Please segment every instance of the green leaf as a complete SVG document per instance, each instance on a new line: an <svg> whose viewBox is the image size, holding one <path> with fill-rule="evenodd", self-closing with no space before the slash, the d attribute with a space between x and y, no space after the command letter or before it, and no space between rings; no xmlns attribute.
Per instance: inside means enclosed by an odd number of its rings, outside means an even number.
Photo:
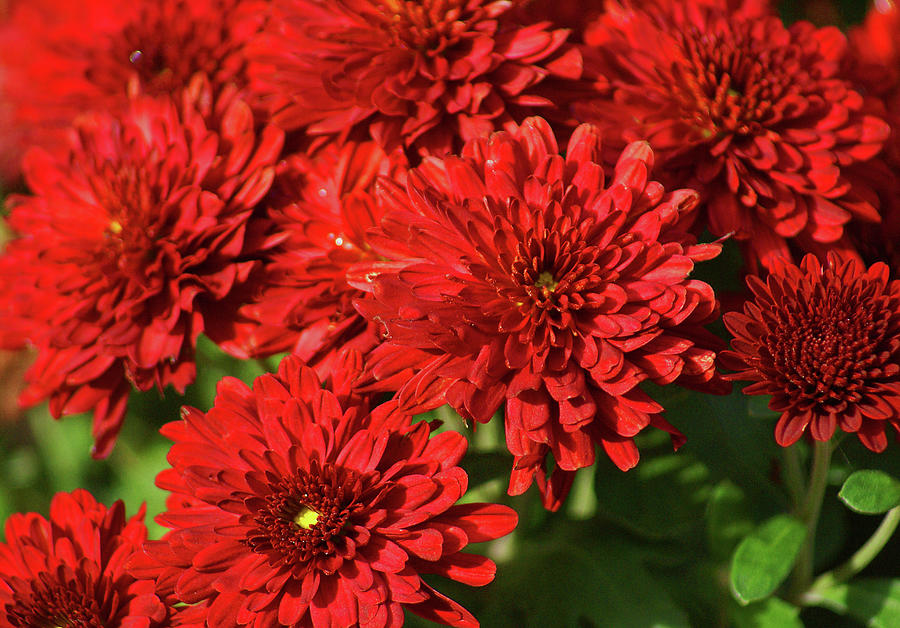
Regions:
<svg viewBox="0 0 900 628"><path fill-rule="evenodd" d="M778 515L765 522L739 544L733 556L730 577L732 591L739 602L746 603L764 599L773 593L789 574L804 541L807 529L799 520L787 515Z"/></svg>
<svg viewBox="0 0 900 628"><path fill-rule="evenodd" d="M695 529L702 529L703 516L712 485L707 467L690 455L672 453L671 444L664 433L646 435L650 437L662 436L658 447L642 447L642 461L633 469L624 473L607 460L598 461L595 482L595 490L598 514L645 538L652 539L678 538ZM644 437L642 445L653 441Z"/></svg>
<svg viewBox="0 0 900 628"><path fill-rule="evenodd" d="M853 511L864 514L879 514L884 513L900 504L900 482L885 472L874 470L861 470L851 474L844 483L838 495L841 500Z"/></svg>
<svg viewBox="0 0 900 628"><path fill-rule="evenodd" d="M773 419L780 416L780 413L769 408L769 403L772 397L768 395L752 395L747 400L748 417L755 419Z"/></svg>
<svg viewBox="0 0 900 628"><path fill-rule="evenodd" d="M731 395L703 395L673 386L654 386L645 382L642 387L666 409L665 415L667 420L688 436L688 440L679 451L678 455L689 454L705 465L715 479L729 478L741 487L754 508L762 509L763 516L777 512L773 506L782 496L781 490L774 485L768 474L772 461L780 456L780 448L772 436L773 422L748 419L748 405L755 397L744 395L737 385Z"/></svg>
<svg viewBox="0 0 900 628"><path fill-rule="evenodd" d="M743 490L732 482L726 479L715 486L708 502L705 519L707 526L706 532L708 545L714 556L724 560L731 556L737 544L753 530L754 524L750 516L747 500Z"/></svg>
<svg viewBox="0 0 900 628"><path fill-rule="evenodd" d="M820 592L821 599L816 604L856 619L873 628L895 628L900 625L900 579L859 579L846 584L837 585Z"/></svg>
<svg viewBox="0 0 900 628"><path fill-rule="evenodd" d="M731 617L735 628L805 628L799 617L800 608L776 597L771 598L744 606L734 605L731 609Z"/></svg>
<svg viewBox="0 0 900 628"><path fill-rule="evenodd" d="M488 594L489 604L478 613L483 625L495 628L579 628L596 627L637 628L688 628L688 618L626 543L613 534L592 546L586 546L563 540L556 537L522 543L516 550L513 561L499 565L497 577Z"/></svg>

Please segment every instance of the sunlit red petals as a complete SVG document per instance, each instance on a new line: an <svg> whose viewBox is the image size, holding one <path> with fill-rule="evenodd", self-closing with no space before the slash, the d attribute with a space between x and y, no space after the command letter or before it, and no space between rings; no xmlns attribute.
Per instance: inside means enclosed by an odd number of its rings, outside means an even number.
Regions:
<svg viewBox="0 0 900 628"><path fill-rule="evenodd" d="M841 67L847 47L843 35L834 28L818 29L802 21L787 29L776 15L760 16L748 11L688 2L654 7L624 2L615 4L589 28L586 40L594 46L590 66L611 81L610 98L599 96L581 112L624 140L648 139L659 156L664 183L698 188L706 210L700 225L719 237L731 233L744 244L751 265L758 261L767 267L791 258L792 248L819 253L834 247L850 250L843 227L853 220L878 222L877 199L865 180L855 175L852 167L875 157L888 137L889 129L884 120L868 114L862 95L841 77Z"/></svg>
<svg viewBox="0 0 900 628"><path fill-rule="evenodd" d="M123 116L98 114L82 118L68 150L57 153L34 151L26 163L26 177L33 195L14 198L9 222L19 236L8 244L3 265L17 265L30 289L10 296L15 300L0 309L17 326L25 328L39 353L22 400L27 405L49 398L54 416L94 410L95 456L107 455L121 426L131 383L143 390L171 385L182 391L194 378L193 352L197 338L202 332L217 340L229 338L231 318L260 265L259 256L274 243L267 233L267 223L251 220L254 206L269 189L283 134L271 127L257 134L250 109L228 89L216 98L203 78L197 77L178 106L166 98L137 97Z"/></svg>
<svg viewBox="0 0 900 628"><path fill-rule="evenodd" d="M709 285L687 278L695 262L716 256L718 246L694 244L675 228L696 203L696 194L688 189L666 194L658 183L648 180L653 158L647 143L633 143L622 154L608 183L599 162L600 141L596 129L584 124L573 133L566 158L560 156L552 131L542 118L529 118L515 134L503 132L467 144L461 157L427 160L408 175L408 191L383 180L381 197L388 209L379 232L369 236L374 249L392 262L362 264L353 271L354 283L375 297L356 304L366 317L386 325L388 342L372 352L372 369L382 369L397 353L404 368L403 355L411 348L432 359L419 362L419 374L400 389L400 400L437 380L446 383L446 400L466 418L487 422L497 409L505 405L507 444L516 459L510 491L524 492L536 473L543 484L544 461L551 451L560 475L593 464L595 444L600 444L617 465L627 470L639 459L632 437L650 424L680 435L659 417L663 409L636 386L645 379L713 390L722 388L714 370L713 338L700 327L716 317L716 301ZM559 477L545 486L563 490L567 481ZM547 495L548 503L558 506L560 496Z"/></svg>
<svg viewBox="0 0 900 628"><path fill-rule="evenodd" d="M6 522L4 543L0 544L0 613L4 618L3 625L18 628L33 628L37 626L78 626L88 628L100 628L106 626L142 626L156 628L170 625L167 608L157 596L152 580L137 580L125 571L125 563L147 538L143 511L126 520L124 505L120 500L110 508L96 502L88 492L80 489L72 493L58 493L51 503L49 520L36 513L14 514Z"/></svg>
<svg viewBox="0 0 900 628"><path fill-rule="evenodd" d="M144 555L131 561L132 573L157 578L161 591L171 591L185 603L207 602L209 626L401 626L404 608L438 622L458 626L478 626L470 613L423 582L420 574L438 574L469 585L484 585L493 579L495 565L486 558L462 552L467 544L498 538L516 526L515 512L503 506L480 504L455 505L466 489L467 477L458 464L466 449L465 437L453 431L430 437L430 425L395 411L395 403L370 410L366 400L353 393L352 382L362 364L346 364L323 389L313 371L292 356L282 361L277 374L258 377L252 391L236 379L221 381L215 406L207 413L185 408L182 421L166 425L163 433L174 441L168 458L173 467L158 475L157 484L173 493L160 522L172 529L162 541L148 543Z"/></svg>
<svg viewBox="0 0 900 628"><path fill-rule="evenodd" d="M378 175L400 180L405 176L405 159L399 150L388 156L372 141L361 143L329 144L312 157L294 155L282 162L267 202L271 220L285 239L272 253L255 302L242 309L248 328L232 352L258 356L289 351L326 372L340 349L353 348L365 353L378 344L379 336L375 325L365 320L354 310L353 299L363 294L346 282L346 271L353 264L374 257L367 241L367 230L379 222L383 211L373 195Z"/></svg>
<svg viewBox="0 0 900 628"><path fill-rule="evenodd" d="M302 128L314 136L344 135L351 129L362 129L388 151L401 146L418 153L442 155L459 149L465 140L506 127L537 111L567 119L563 104L573 96L582 72L581 55L566 41L568 32L543 22L525 25L516 20L515 2L484 0L326 0L278 0L266 33L255 44L254 89L268 100L276 122L289 129Z"/></svg>
<svg viewBox="0 0 900 628"><path fill-rule="evenodd" d="M723 365L735 371L728 379L753 382L743 390L747 394L771 394L770 408L782 413L775 430L776 441L783 446L791 445L807 431L817 441L829 440L836 429L857 434L866 447L877 452L887 447L886 426L891 425L900 433L900 281L890 280L887 265L877 262L867 269L853 261L844 262L832 254L824 265L808 254L799 266L783 265L770 274L765 283L752 276L747 282L756 298L745 305L743 313L726 313L724 322L733 335L732 350L721 353Z"/></svg>
<svg viewBox="0 0 900 628"><path fill-rule="evenodd" d="M136 78L144 94L170 95L186 87L195 73L205 72L217 88L231 84L242 88L247 84L244 45L260 29L269 3L265 0L139 0L124 4L110 0L84 0L76 3L54 0L16 2L9 18L0 28L0 94L10 113L2 127L4 152L13 151L9 159L20 159L25 145L57 143L59 134L79 115L87 110L115 111L127 106L129 83Z"/></svg>

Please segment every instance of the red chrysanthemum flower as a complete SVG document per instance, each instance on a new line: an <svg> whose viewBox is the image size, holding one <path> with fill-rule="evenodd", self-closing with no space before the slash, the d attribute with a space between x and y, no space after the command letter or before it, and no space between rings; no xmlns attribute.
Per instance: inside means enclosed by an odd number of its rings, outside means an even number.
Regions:
<svg viewBox="0 0 900 628"><path fill-rule="evenodd" d="M293 155L281 163L268 199L270 219L285 237L284 242L273 252L255 302L241 309L248 321L248 329L230 350L234 355L266 356L288 351L326 373L339 350L352 347L365 354L380 342L376 326L357 314L352 299L362 296L362 292L347 284L346 271L353 263L376 258L368 246L366 231L378 223L383 212L373 196L377 176L402 179L405 175L405 158L396 150L390 157L371 141L366 143L329 144L313 157Z"/></svg>
<svg viewBox="0 0 900 628"><path fill-rule="evenodd" d="M900 280L890 281L886 264L876 263L867 270L855 261L843 261L830 253L824 266L812 255L806 255L799 268L790 263L774 269L765 282L754 276L748 277L748 284L755 298L744 306L743 313L727 313L723 321L734 336L733 351L721 352L722 365L739 372L728 375L728 379L754 382L743 390L747 394L771 394L770 408L782 414L775 428L775 440L782 446L790 446L808 429L814 440L829 440L838 426L842 431L856 433L866 447L879 453L888 445L884 429L889 424L900 433Z"/></svg>
<svg viewBox="0 0 900 628"><path fill-rule="evenodd" d="M119 500L108 509L97 501L86 491L79 489L71 493L59 493L52 499L49 521L37 513L13 514L5 524L5 543L0 543L0 613L2 626L25 628L52 626L75 626L87 628L100 628L104 626L125 626L155 628L171 625L167 608L156 594L154 580L137 580L125 570L126 561L140 549L146 538L143 507L136 516L126 520L124 504Z"/></svg>
<svg viewBox="0 0 900 628"><path fill-rule="evenodd" d="M878 96L886 106L884 112L892 129L896 129L900 120L900 114L897 110L900 105L900 38L900 12L892 0L878 0L872 4L866 16L864 23L851 29L848 35L850 47L847 76L859 84L867 94ZM887 143L885 153L895 164L900 162L900 133L893 132L891 140Z"/></svg>
<svg viewBox="0 0 900 628"><path fill-rule="evenodd" d="M235 626L385 627L403 625L403 608L440 623L458 626L478 626L469 612L425 583L421 575L436 574L474 586L492 581L496 566L489 559L461 551L470 543L491 540L508 533L516 524L516 513L505 506L485 504L454 505L466 491L467 475L458 465L466 449L466 438L453 431L430 437L431 425L397 412L393 401L370 412L368 400L355 394L350 384L361 368L361 361L340 363L324 390L313 371L291 355L282 361L277 374L258 377L252 390L233 377L221 381L214 407L207 414L185 407L182 420L164 426L163 433L174 441L168 458L173 467L159 474L157 485L172 492L168 510L157 521L173 529L160 541L148 543L129 566L134 574L157 577L161 592L170 590L185 603L208 603L208 625L224 628Z"/></svg>
<svg viewBox="0 0 900 628"><path fill-rule="evenodd" d="M507 126L539 111L568 118L562 104L578 87L583 68L579 52L565 41L569 32L543 23L523 25L516 19L515 2L490 0L280 0L275 3L274 14L253 55L260 61L253 88L268 99L276 122L289 129L304 128L310 135L332 136L359 129L389 151L401 146L419 153L440 155L459 149L463 141Z"/></svg>
<svg viewBox="0 0 900 628"><path fill-rule="evenodd" d="M249 107L227 90L215 99L200 75L183 95L181 107L169 100L138 96L121 117L98 113L83 119L68 151L58 155L36 150L26 159L25 174L34 196L13 198L10 225L20 236L8 244L2 268L18 268L13 293L0 294L4 324L26 330L39 353L22 400L27 406L48 397L54 417L94 409L95 456L107 455L121 426L131 382L140 390L171 385L182 391L194 378L193 354L197 337L203 332L215 339L229 339L231 312L247 297L262 252L275 243L266 233L268 221L251 220L254 206L270 187L283 134L270 126L257 135Z"/></svg>
<svg viewBox="0 0 900 628"><path fill-rule="evenodd" d="M594 463L594 444L600 444L619 467L627 470L639 461L633 436L650 424L673 433L677 445L682 436L661 418L662 408L637 386L643 380L709 389L722 388L714 373L714 338L701 327L716 317L716 301L710 285L688 278L695 261L716 256L719 246L696 244L671 228L697 203L696 192L681 189L665 196L662 186L648 178L653 156L647 143L634 143L624 151L607 185L599 162L600 138L595 128L584 124L573 133L566 158L560 157L552 131L542 118L529 118L515 134L503 132L467 144L461 157L428 160L408 175L408 193L389 181L382 181L386 210L381 233L369 235L373 248L391 261L363 265L353 270L353 283L375 295L356 304L366 316L387 326L387 342L373 352L374 366L416 348L431 358L399 394L402 400L435 378L449 383L446 399L465 418L486 423L504 403L507 445L516 458L509 491L521 494L536 475L550 506L557 507L575 470ZM557 467L551 487L545 484L544 462L551 451Z"/></svg>
<svg viewBox="0 0 900 628"><path fill-rule="evenodd" d="M582 114L622 140L648 139L658 155L665 184L697 188L706 210L700 225L719 237L731 233L744 244L750 266L759 261L768 269L778 260L791 260L791 244L803 251L821 253L828 249L853 250L844 235L844 226L852 220L878 222L877 197L851 167L873 158L881 149L890 129L882 119L865 113L863 98L840 73L847 46L845 37L834 27L818 29L803 21L786 28L776 15L759 16L757 7L733 9L690 1L640 7L624 2L615 4L590 27L585 39L594 46L590 66L610 81L609 97L600 96L584 106Z"/></svg>
<svg viewBox="0 0 900 628"><path fill-rule="evenodd" d="M196 72L206 73L217 88L233 83L242 88L247 84L244 46L261 27L270 3L266 0L138 0L125 4L111 0L38 0L16 3L6 23L0 26L0 99L8 110L3 129L4 157L20 157L23 147L35 143L46 146L81 113L88 110L111 111L127 106L129 84L136 78L143 92L152 95L170 95L186 87Z"/></svg>
<svg viewBox="0 0 900 628"><path fill-rule="evenodd" d="M866 262L883 261L889 262L893 272L900 272L900 183L895 173L900 171L900 81L900 11L891 0L880 0L873 3L864 23L849 32L850 54L846 64L845 76L860 86L862 91L870 96L867 102L872 110L886 119L892 128L891 136L885 146L884 157L887 168L875 170L867 168L861 172L878 192L881 203L882 223L874 226L861 225L851 231L851 238Z"/></svg>

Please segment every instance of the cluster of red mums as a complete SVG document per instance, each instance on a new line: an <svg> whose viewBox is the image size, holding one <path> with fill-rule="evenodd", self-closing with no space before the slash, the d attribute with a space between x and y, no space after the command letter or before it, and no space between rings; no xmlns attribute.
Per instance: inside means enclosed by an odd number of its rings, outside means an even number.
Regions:
<svg viewBox="0 0 900 628"><path fill-rule="evenodd" d="M733 380L752 381L744 392L771 395L780 445L852 431L874 452L887 447L886 426L900 430L900 280L900 143L900 10L881 0L849 35L803 22L786 27L764 0L616 1L586 3L536 0L138 0L13 1L0 29L2 158L8 182L21 175L28 192L8 198L10 238L0 258L0 347L36 350L21 403L49 402L53 416L93 411L96 457L107 456L116 441L131 389L183 389L194 381L196 342L201 333L240 359L291 354L251 388L226 378L209 413L190 408L162 431L174 443L157 484L170 493L163 540L147 542L142 513L126 520L121 502L107 509L82 490L55 497L48 520L35 513L11 517L0 553L0 602L7 626L400 626L404 608L443 624L477 626L470 613L426 584L421 574L436 574L476 586L491 581L496 566L463 548L505 535L517 522L507 506L456 503L466 490L465 437L411 417L447 403L468 422L502 421L513 462L508 492L519 495L536 483L548 509L562 505L576 470L593 465L597 446L623 471L639 462L634 436L649 426L668 431L676 448L685 438L641 386L644 381L722 394ZM695 263L714 259L727 239L740 245L751 295L731 295L724 323L734 337L731 348L705 328L722 310L711 285L691 277Z"/></svg>

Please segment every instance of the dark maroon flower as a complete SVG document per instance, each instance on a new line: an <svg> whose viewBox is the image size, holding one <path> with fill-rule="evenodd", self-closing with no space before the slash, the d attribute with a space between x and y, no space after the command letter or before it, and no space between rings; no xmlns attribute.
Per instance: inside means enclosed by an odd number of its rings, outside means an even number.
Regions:
<svg viewBox="0 0 900 628"><path fill-rule="evenodd" d="M277 0L265 33L254 47L256 61L254 89L268 99L275 121L288 129L304 128L312 136L337 136L357 129L389 151L400 146L419 153L440 155L459 149L465 140L507 127L534 113L569 118L563 106L578 87L582 71L581 54L567 42L568 30L551 28L549 23L520 24L513 9L518 2L481 0Z"/></svg>
<svg viewBox="0 0 900 628"><path fill-rule="evenodd" d="M267 234L268 222L252 219L255 205L269 189L282 142L282 132L270 127L257 134L249 107L229 89L214 97L207 82L198 76L178 106L168 98L136 97L123 115L97 114L82 118L67 150L55 154L38 150L29 154L24 170L33 195L13 198L9 223L19 236L8 243L0 268L15 270L0 298L3 326L23 330L39 352L22 399L26 406L48 398L53 416L94 410L95 457L108 455L121 426L131 385L143 390L170 385L181 391L194 379L194 347L201 332L217 340L230 339L233 313L250 290L263 253L275 243ZM14 345L23 341L0 333L0 341Z"/></svg>
<svg viewBox="0 0 900 628"><path fill-rule="evenodd" d="M673 228L696 203L697 193L687 189L665 194L661 185L649 179L653 158L647 143L633 143L621 154L612 179L606 182L599 162L600 138L596 128L584 124L574 132L565 158L560 156L554 136L544 119L530 118L514 133L501 132L467 144L461 157L428 160L408 175L407 189L383 179L381 196L387 212L379 233L369 235L374 250L390 261L362 264L353 271L354 283L374 296L356 304L368 318L386 325L386 343L373 351L373 370L397 359L404 367L411 348L430 359L419 363L419 374L401 388L400 399L414 398L435 380L447 385L446 400L465 418L486 423L505 404L506 440L516 459L509 491L521 494L536 475L550 505L557 508L575 469L593 465L595 444L599 444L622 470L633 467L639 459L633 436L650 425L668 430L679 444L682 436L661 418L662 408L637 386L643 380L715 390L723 388L714 371L714 338L701 327L718 315L711 286L688 277L696 261L716 256L718 245L698 245ZM551 451L556 464L554 486L545 486L544 464Z"/></svg>
<svg viewBox="0 0 900 628"><path fill-rule="evenodd" d="M126 521L124 504L119 500L108 509L98 502L86 491L79 489L71 493L58 493L52 500L49 520L36 513L14 514L6 522L4 543L0 543L0 611L3 626L26 628L53 626L77 626L81 628L101 628L107 626L158 628L171 625L167 608L156 594L154 581L134 579L125 569L126 562L142 545L146 538L143 510Z"/></svg>
<svg viewBox="0 0 900 628"><path fill-rule="evenodd" d="M900 281L890 281L887 265L876 262L867 270L855 261L842 261L831 253L823 266L813 255L806 255L799 268L789 263L773 270L765 282L751 275L747 282L755 298L744 306L743 313L726 313L723 321L734 336L732 350L721 353L722 365L737 371L726 378L753 383L744 389L745 394L772 394L769 408L782 413L775 430L776 441L784 447L793 444L808 429L811 437L822 442L831 438L836 429L857 434L864 446L879 453L887 446L885 429L889 424L900 433Z"/></svg>
<svg viewBox="0 0 900 628"><path fill-rule="evenodd" d="M403 624L403 608L440 623L458 626L478 626L472 614L425 583L421 576L434 573L469 585L484 585L493 579L496 565L486 558L461 551L470 543L485 541L507 534L516 524L515 512L502 505L455 503L466 491L467 475L458 465L467 447L463 435L451 431L432 436L428 422L411 423L411 416L396 411L394 401L371 410L367 399L356 394L351 385L362 363L342 362L324 389L313 371L291 355L282 361L277 374L258 377L252 390L233 377L221 381L214 407L208 413L185 407L182 420L164 426L163 433L174 441L168 458L173 467L158 475L157 485L173 493L159 522L172 529L161 541L147 543L144 555L131 561L132 572L143 577L157 577L160 589L187 603L206 602L208 626L323 626L395 627Z"/></svg>
<svg viewBox="0 0 900 628"><path fill-rule="evenodd" d="M607 11L590 27L585 40L594 47L588 66L608 79L611 88L584 105L581 112L588 120L601 125L616 145L636 139L648 139L657 154L664 185L693 187L701 193L702 208L698 228L708 228L716 237L731 234L745 247L748 264L770 267L778 260L789 261L795 249L822 254L831 248L853 253L843 227L852 221L879 222L877 196L854 169L877 156L890 131L883 119L869 114L862 95L840 74L847 48L846 38L834 27L818 29L808 22L798 22L787 28L776 14L761 15L754 3L728 8L723 3L683 2L642 4L610 2Z"/></svg>

